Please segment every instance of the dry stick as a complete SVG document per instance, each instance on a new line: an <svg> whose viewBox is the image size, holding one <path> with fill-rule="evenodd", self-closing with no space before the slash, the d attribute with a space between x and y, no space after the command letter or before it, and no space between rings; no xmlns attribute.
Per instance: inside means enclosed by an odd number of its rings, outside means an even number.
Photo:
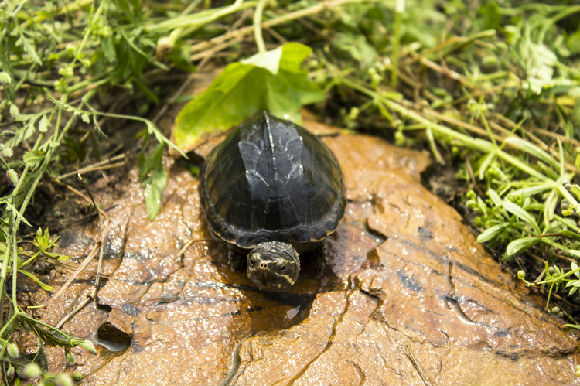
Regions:
<svg viewBox="0 0 580 386"><path fill-rule="evenodd" d="M485 130L462 121L443 114L437 112L432 110L423 110L422 112L426 115L441 121L448 123L457 127L463 128L468 130L481 136L487 136L487 132ZM501 138L497 138L500 140L501 142Z"/></svg>
<svg viewBox="0 0 580 386"><path fill-rule="evenodd" d="M288 42L288 40L286 39L272 28L264 28L264 30L273 36L280 44L284 44Z"/></svg>
<svg viewBox="0 0 580 386"><path fill-rule="evenodd" d="M432 386L433 384L423 370L419 363L409 349L405 344L400 343L396 337L392 336L389 330L391 328L387 322L383 327L384 330L391 340L396 348L404 354L411 363L426 386Z"/></svg>
<svg viewBox="0 0 580 386"><path fill-rule="evenodd" d="M566 137L556 133L554 133L548 130L537 128L533 128L530 130L538 132L539 134L549 136L555 139L559 139L563 143L567 142L577 147L580 147L580 142L572 138Z"/></svg>
<svg viewBox="0 0 580 386"><path fill-rule="evenodd" d="M122 154L115 156L99 162L94 164L89 165L72 172L66 173L55 178L61 180L71 176L80 175L95 171L109 169L121 166L125 164L125 154ZM120 160L123 159L123 162L115 162Z"/></svg>
<svg viewBox="0 0 580 386"><path fill-rule="evenodd" d="M226 43L222 43L215 46L210 49L203 51L190 57L190 60L195 61L202 59L215 57L218 53L226 48L232 44L232 42L224 42Z"/></svg>
<svg viewBox="0 0 580 386"><path fill-rule="evenodd" d="M434 53L439 53L438 57L441 58L451 53L472 42L475 44L483 45L485 47L493 47L493 44L489 43L488 44L480 39L492 37L496 37L496 32L492 30L486 30L467 37L461 36L453 36L433 47L423 51L421 55L424 56L429 56ZM416 57L410 61L406 61L406 65L410 65L419 58ZM446 48L451 46L451 49L445 51ZM457 43L455 47L452 46Z"/></svg>
<svg viewBox="0 0 580 386"><path fill-rule="evenodd" d="M268 28L294 20L319 13L326 9L331 7L353 2L359 2L361 1L349 0L336 0L332 1L323 1L311 7L288 13L278 17L262 23L262 28ZM192 52L200 52L217 45L222 44L231 40L240 40L244 35L252 34L254 30L254 26L248 26L236 30L230 31L224 34L192 46ZM191 58L195 56L193 54Z"/></svg>
<svg viewBox="0 0 580 386"><path fill-rule="evenodd" d="M99 249L101 244L102 243L98 242L93 249L76 270L71 275L65 283L51 298L47 304L47 306L53 303L68 287L71 283L85 268L88 264L94 257Z"/></svg>
<svg viewBox="0 0 580 386"><path fill-rule="evenodd" d="M99 259L97 265L97 269L94 288L90 296L85 299L89 301L92 299L95 303L95 310L97 307L97 293L99 289L100 281L101 276L102 264L104 257L104 251L105 247L100 249ZM105 235L107 234L105 224L104 226L104 221L102 217L100 217L101 227L101 236L100 243L103 247L105 244Z"/></svg>
<svg viewBox="0 0 580 386"><path fill-rule="evenodd" d="M403 352L411 362L414 367L423 381L425 385L430 386L434 385L433 384L423 370L419 363L406 345L400 345L400 350L401 348Z"/></svg>
<svg viewBox="0 0 580 386"><path fill-rule="evenodd" d="M248 19L254 14L251 10L245 10L240 16L228 31L228 33L236 30ZM229 45L229 43L224 43L226 44L221 44L211 50L212 55L217 53ZM198 67L201 69L208 63L212 56L206 55L202 60ZM216 49L219 47L219 50Z"/></svg>
<svg viewBox="0 0 580 386"><path fill-rule="evenodd" d="M441 66L434 62L417 53L410 51L409 54L414 59L407 64L410 64L415 61L419 61L420 63L434 71L439 73L461 83L465 87L472 89L474 88L470 83L467 78L460 74L446 67ZM483 90L477 89L473 90L473 95L484 95L489 94L494 92L495 88L488 90ZM463 97L454 101L453 104L457 104L461 100L467 99L467 97ZM501 86L499 89L503 88L505 86Z"/></svg>
<svg viewBox="0 0 580 386"><path fill-rule="evenodd" d="M97 171L113 169L125 165L126 161L119 162L100 166L92 165L64 174L55 178L59 179L64 179L76 175L81 175Z"/></svg>
<svg viewBox="0 0 580 386"><path fill-rule="evenodd" d="M408 75L406 69L401 69L398 74L399 78L403 81L409 85L414 89L422 89L423 87L424 86L420 82L413 78L413 74L409 73ZM387 65L387 69L391 68Z"/></svg>
<svg viewBox="0 0 580 386"><path fill-rule="evenodd" d="M512 130L520 127L520 125L500 114L495 113L494 112L493 117L499 121L500 121L507 127ZM575 140L560 136L560 135L549 132L541 133L541 129L538 129L530 128L530 130L537 131L541 134L551 136L554 138L562 140L560 141L562 142L566 142L566 140L571 140L571 142L575 142L577 143ZM528 131L529 130L526 130L526 135Z"/></svg>
<svg viewBox="0 0 580 386"><path fill-rule="evenodd" d="M435 71L445 75L450 78L459 82L465 86L470 86L470 84L466 78L460 74L446 67L443 67L432 61L411 51L410 56L417 57L421 64L425 65L426 67L430 68Z"/></svg>
<svg viewBox="0 0 580 386"><path fill-rule="evenodd" d="M98 261L95 282L95 284L92 292L84 298L82 302L77 305L71 312L66 315L56 324L55 328L61 328L63 324L71 318L93 300L95 301L95 308L98 308L96 303L97 299L97 294L99 287L101 274L102 262L104 254L104 248L100 248L99 260ZM104 245L104 232L101 232L101 239L96 247ZM76 271L72 278L67 283L67 284L75 278L73 277L79 274ZM96 254L96 250L95 253L91 252L92 255L91 258ZM82 265L86 265L84 261ZM79 267L78 271L83 267ZM62 288L58 291L61 292Z"/></svg>
<svg viewBox="0 0 580 386"><path fill-rule="evenodd" d="M479 186L480 185L476 183L477 181L472 167L468 157L466 157L465 160L468 173L469 174L472 181L470 184L470 188L476 191L476 192L480 197L484 197L485 196L485 192L483 192Z"/></svg>
<svg viewBox="0 0 580 386"><path fill-rule="evenodd" d="M177 90L168 101L169 102L165 103L153 119L152 122L156 125L159 120L167 111L170 105L171 104L180 96L181 96L184 91L187 87L189 87L192 82L192 77L188 77Z"/></svg>
<svg viewBox="0 0 580 386"><path fill-rule="evenodd" d="M108 219L108 217L104 211L100 208L88 197L81 192L69 185L63 182L56 178L52 177L53 181L54 181L70 190L81 198L89 203L94 206L98 213Z"/></svg>
<svg viewBox="0 0 580 386"><path fill-rule="evenodd" d="M60 329L64 324L65 323L77 313L89 303L91 299L88 295L79 305L68 314L63 317L59 321L55 326L55 328Z"/></svg>

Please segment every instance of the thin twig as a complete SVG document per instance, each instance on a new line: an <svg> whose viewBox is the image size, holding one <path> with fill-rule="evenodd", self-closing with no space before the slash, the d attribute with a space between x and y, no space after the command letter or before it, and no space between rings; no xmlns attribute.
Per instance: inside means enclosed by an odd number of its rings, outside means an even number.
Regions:
<svg viewBox="0 0 580 386"><path fill-rule="evenodd" d="M210 59L214 57L221 51L228 47L232 42L224 42L226 43L219 44L213 47L198 54L191 56L191 60L194 61L202 59L202 60L198 67L198 72L203 69ZM227 32L236 30L248 19L251 14L250 10L245 10L247 11L242 12L240 16Z"/></svg>
<svg viewBox="0 0 580 386"><path fill-rule="evenodd" d="M126 161L126 154L121 154L105 160L99 162L79 169L56 177L59 180L61 180L72 176L81 175L96 171L110 169L118 167L125 165ZM123 162L115 162L120 160L123 159Z"/></svg>
<svg viewBox="0 0 580 386"><path fill-rule="evenodd" d="M90 198L78 190L71 186L63 182L56 178L52 177L53 181L65 187L81 198L85 201L92 205L99 214L108 219L108 217L104 211Z"/></svg>
<svg viewBox="0 0 580 386"><path fill-rule="evenodd" d="M91 296L95 303L95 309L97 306L97 294L99 289L102 269L102 263L104 259L104 253L106 242L105 238L107 233L107 227L104 225L105 221L101 216L100 218L101 232L100 243L104 247L100 249L99 259L97 265L97 270L95 280L95 284ZM107 224L109 224L108 219L107 220Z"/></svg>
<svg viewBox="0 0 580 386"><path fill-rule="evenodd" d="M54 326L58 329L61 328L63 324L71 318L83 308L91 301L91 297L87 296L78 306L69 313L59 320L59 322Z"/></svg>
<svg viewBox="0 0 580 386"><path fill-rule="evenodd" d="M190 239L192 240L188 240L179 251L177 255L178 256L182 256L189 247L190 246L194 243L199 242L208 242L213 240L211 239Z"/></svg>
<svg viewBox="0 0 580 386"><path fill-rule="evenodd" d="M470 86L469 81L462 75L446 67L443 67L427 58L416 53L410 51L410 56L417 57L421 64L433 70L461 83L464 86Z"/></svg>
<svg viewBox="0 0 580 386"><path fill-rule="evenodd" d="M399 345L399 347L411 362L413 366L416 370L424 383L427 386L432 386L433 384L423 370L419 363L411 352L406 345Z"/></svg>
<svg viewBox="0 0 580 386"><path fill-rule="evenodd" d="M481 136L485 136L486 132L484 129L474 126L465 122L454 118L448 115L442 114L437 112L433 110L423 109L422 112L427 116L437 119L438 121L442 121L457 127L466 129L473 133L477 134Z"/></svg>
<svg viewBox="0 0 580 386"><path fill-rule="evenodd" d="M531 130L543 135L551 137L555 139L559 139L562 143L569 143L577 147L580 147L580 142L579 142L573 138L566 137L562 135L552 132L548 130L537 128L532 128Z"/></svg>
<svg viewBox="0 0 580 386"><path fill-rule="evenodd" d="M77 276L81 273L94 257L101 246L100 240L93 248L92 250L75 271L71 274L69 278L65 283L51 298L47 304L48 305L52 304L68 287Z"/></svg>

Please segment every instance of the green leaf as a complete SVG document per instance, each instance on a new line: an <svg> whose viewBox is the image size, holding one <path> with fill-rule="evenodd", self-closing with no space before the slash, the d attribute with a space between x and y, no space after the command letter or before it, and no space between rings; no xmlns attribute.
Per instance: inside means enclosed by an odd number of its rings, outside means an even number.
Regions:
<svg viewBox="0 0 580 386"><path fill-rule="evenodd" d="M44 283L33 274L25 270L20 270L19 268L18 272L28 277L40 286L43 290L48 291L52 291L53 289L52 287Z"/></svg>
<svg viewBox="0 0 580 386"><path fill-rule="evenodd" d="M49 122L46 116L44 114L39 122L39 126L38 130L42 133L46 132L47 131Z"/></svg>
<svg viewBox="0 0 580 386"><path fill-rule="evenodd" d="M566 43L568 48L571 52L572 53L576 53L576 54L580 53L580 30L579 28L576 32L570 35L566 38Z"/></svg>
<svg viewBox="0 0 580 386"><path fill-rule="evenodd" d="M165 148L164 144L159 144L148 154L141 152L138 157L138 171L139 169L138 177L139 181L144 181L149 175L153 169L162 167L162 155Z"/></svg>
<svg viewBox="0 0 580 386"><path fill-rule="evenodd" d="M9 73L2 71L0 71L0 83L9 85L10 84L12 83L12 79Z"/></svg>
<svg viewBox="0 0 580 386"><path fill-rule="evenodd" d="M150 220L155 218L159 211L162 197L162 193L167 181L168 176L163 166L162 158L165 147L161 142L148 154L142 151L138 157L139 181L144 181L143 186L146 206Z"/></svg>
<svg viewBox="0 0 580 386"><path fill-rule="evenodd" d="M112 35L108 35L102 40L102 44L103 52L105 57L109 63L113 63L115 61L116 57L116 53L113 40L113 36Z"/></svg>
<svg viewBox="0 0 580 386"><path fill-rule="evenodd" d="M22 313L23 314L19 314L19 319L25 323L42 341L51 345L57 345L63 347L71 348L75 346L72 341L71 337L58 329L51 326L38 320L32 318L27 315Z"/></svg>
<svg viewBox="0 0 580 386"><path fill-rule="evenodd" d="M502 200L502 207L507 211L521 219L529 224L539 233L540 233L539 229L535 220L532 215L516 204L512 202L507 200Z"/></svg>
<svg viewBox="0 0 580 386"><path fill-rule="evenodd" d="M159 212L163 190L167 182L168 177L167 173L163 167L154 170L151 176L145 183L144 190L146 206L148 213L149 219L152 220L156 217Z"/></svg>
<svg viewBox="0 0 580 386"><path fill-rule="evenodd" d="M251 64L257 67L261 67L268 70L273 74L277 74L282 54L282 46L277 48L263 53L259 53L253 56L246 60L243 60L242 63Z"/></svg>
<svg viewBox="0 0 580 386"><path fill-rule="evenodd" d="M191 150L204 134L214 131L225 130L252 116L259 111L266 110L281 118L292 120L297 123L301 122L300 110L302 105L323 100L324 94L307 76L306 72L301 69L301 64L311 51L309 47L296 43L288 43L274 50L256 55L244 62L229 64L207 89L186 105L178 115L173 133L176 145L184 151Z"/></svg>
<svg viewBox="0 0 580 386"><path fill-rule="evenodd" d="M546 184L542 184L526 188L518 189L511 192L506 196L509 197L515 197L519 196L526 197L534 195L545 191L549 189L553 188L554 184L552 183L544 183Z"/></svg>
<svg viewBox="0 0 580 386"><path fill-rule="evenodd" d="M34 48L34 43L30 40L22 35L20 35L20 39L16 44L21 43L23 48L30 56L33 62L37 64L42 65L42 62L38 55L35 46Z"/></svg>
<svg viewBox="0 0 580 386"><path fill-rule="evenodd" d="M479 167L478 171L479 179L483 180L485 173L485 172L493 161L495 160L496 154L495 152L491 152L484 156L480 166Z"/></svg>
<svg viewBox="0 0 580 386"><path fill-rule="evenodd" d="M554 73L554 68L557 63L557 57L552 50L540 43L531 42L527 36L520 46L520 54L523 60L526 64L526 70L529 87L533 93L540 94L543 88L549 86L552 81Z"/></svg>
<svg viewBox="0 0 580 386"><path fill-rule="evenodd" d="M552 220L556 206L558 202L558 196L557 194L558 190L556 189L552 189L548 198L544 204L544 222L547 224Z"/></svg>
<svg viewBox="0 0 580 386"><path fill-rule="evenodd" d="M32 167L33 168L43 160L44 160L45 156L45 152L44 152L40 150L33 150L28 152L23 155L22 159L28 167Z"/></svg>
<svg viewBox="0 0 580 386"><path fill-rule="evenodd" d="M477 237L477 241L481 243L487 242L488 241L492 239L504 229L508 224L507 223L503 223L491 227L487 229Z"/></svg>
<svg viewBox="0 0 580 386"><path fill-rule="evenodd" d="M42 228L38 228L36 234L34 241L33 240L34 245L42 251L45 251L51 246L49 242L50 242L50 236L48 228L45 229L43 233Z"/></svg>
<svg viewBox="0 0 580 386"><path fill-rule="evenodd" d="M525 237L517 239L509 243L506 249L507 256L511 256L515 254L521 250L530 246L538 242L538 238L534 237Z"/></svg>
<svg viewBox="0 0 580 386"><path fill-rule="evenodd" d="M497 193L493 189L489 189L487 192L490 198L495 206L500 207L502 206L502 201L503 201Z"/></svg>
<svg viewBox="0 0 580 386"><path fill-rule="evenodd" d="M374 63L378 54L375 48L370 44L365 36L360 34L344 33L338 33L332 44L339 50L345 51L363 67L368 67Z"/></svg>
<svg viewBox="0 0 580 386"><path fill-rule="evenodd" d="M543 161L547 164L551 164L555 166L555 167L559 167L559 163L555 160L547 153L535 145L521 138L517 137L509 137L504 140L504 143L519 149Z"/></svg>

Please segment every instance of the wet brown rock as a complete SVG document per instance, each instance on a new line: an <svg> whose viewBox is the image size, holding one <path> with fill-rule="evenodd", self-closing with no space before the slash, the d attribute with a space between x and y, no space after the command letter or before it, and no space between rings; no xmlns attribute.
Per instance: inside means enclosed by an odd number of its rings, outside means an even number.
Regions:
<svg viewBox="0 0 580 386"><path fill-rule="evenodd" d="M162 384L188 385L225 383L244 385L284 384L288 385L473 384L579 384L573 370L577 362L577 338L559 327L564 322L542 311L543 300L529 295L526 289L486 254L456 213L420 185L420 173L428 164L428 155L393 147L373 137L344 134L325 138L343 167L348 200L345 218L329 241L329 265L321 277L307 264L297 285L287 293L266 294L254 287L241 272L230 271L224 247L209 236L200 215L197 179L171 160L166 161L171 174L160 215L154 222L148 221L135 171L120 198L103 189L93 193L107 210L108 221L101 227L75 230L82 245L76 245L74 235L64 250L80 261L104 232L104 274L95 309L93 302L63 325L65 330L100 343L99 355L78 351L76 370L87 375L83 384L151 385ZM78 278L60 301L40 313L45 320L55 323L89 293L93 283L88 278ZM64 364L61 352L50 350L54 371ZM55 276L54 280L62 284L67 276Z"/></svg>

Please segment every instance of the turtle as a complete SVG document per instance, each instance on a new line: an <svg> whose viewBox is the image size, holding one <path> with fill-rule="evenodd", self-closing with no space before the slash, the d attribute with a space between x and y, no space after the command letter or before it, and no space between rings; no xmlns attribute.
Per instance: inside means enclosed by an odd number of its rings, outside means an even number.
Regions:
<svg viewBox="0 0 580 386"><path fill-rule="evenodd" d="M200 176L200 192L202 211L211 234L227 243L231 266L238 270L246 265L248 278L261 290L274 292L287 290L296 283L300 270L300 254L312 256L308 251L320 251L326 261L325 239L336 230L345 210L345 197L342 172L334 153L317 137L299 125L287 120L281 119L265 111L232 129L223 141L210 152L202 166Z"/></svg>

